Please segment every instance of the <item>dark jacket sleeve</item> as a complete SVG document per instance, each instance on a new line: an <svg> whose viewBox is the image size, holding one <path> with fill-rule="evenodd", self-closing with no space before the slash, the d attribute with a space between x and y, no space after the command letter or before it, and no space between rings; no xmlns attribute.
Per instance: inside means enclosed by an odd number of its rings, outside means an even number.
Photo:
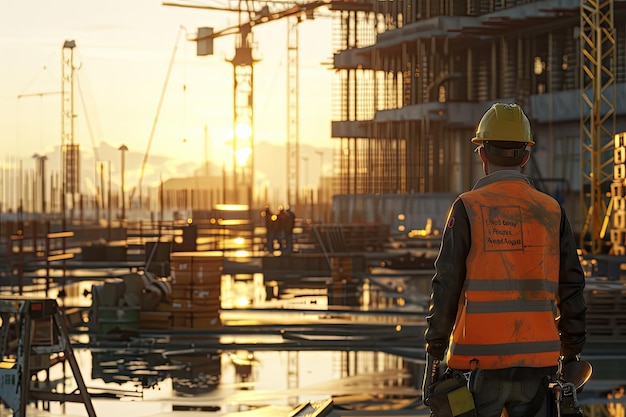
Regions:
<svg viewBox="0 0 626 417"><path fill-rule="evenodd" d="M470 229L468 216L463 201L459 197L451 207L443 234L439 252L435 262L435 272L431 283L432 287L429 310L427 318L427 327L425 332L426 348L427 352L435 358L443 360L456 317L460 298L464 284L466 273L466 260L470 246Z"/></svg>
<svg viewBox="0 0 626 417"><path fill-rule="evenodd" d="M561 209L560 242L560 257L559 286L557 298L557 304L560 314L558 325L561 341L561 352L563 356L570 357L581 353L586 339L586 305L584 297L585 278L578 255L576 242L569 222L563 209Z"/></svg>

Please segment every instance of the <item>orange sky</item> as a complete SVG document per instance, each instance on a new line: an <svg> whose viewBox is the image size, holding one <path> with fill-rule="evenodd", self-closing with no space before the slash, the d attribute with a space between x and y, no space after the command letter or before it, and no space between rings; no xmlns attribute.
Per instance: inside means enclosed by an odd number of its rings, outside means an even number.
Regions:
<svg viewBox="0 0 626 417"><path fill-rule="evenodd" d="M182 40L186 36L194 37L197 27L212 26L217 30L236 24L237 14L167 6L156 0L22 0L0 3L0 55L4 64L0 67L0 136L4 145L0 161L13 157L29 159L34 152L48 153L61 144L61 59L63 42L73 39L76 43L75 60L77 75L75 141L88 154L103 141L115 147L125 143L132 152L146 153L170 59L177 48L172 71L150 150L150 155L160 155L201 164L205 154L205 124L208 130L209 152L217 165L229 164L231 148L226 145L232 130L232 65L225 60L233 57L233 36L216 39L214 57L196 57L195 42ZM329 17L300 24L300 143L327 148L333 147L330 135L332 72L321 62L328 62L332 55ZM279 144L286 144L286 82L287 34L286 21L275 21L257 27L254 31L259 62L255 67L255 142L269 141ZM202 3L227 6L226 1ZM176 43L180 31L182 38Z"/></svg>

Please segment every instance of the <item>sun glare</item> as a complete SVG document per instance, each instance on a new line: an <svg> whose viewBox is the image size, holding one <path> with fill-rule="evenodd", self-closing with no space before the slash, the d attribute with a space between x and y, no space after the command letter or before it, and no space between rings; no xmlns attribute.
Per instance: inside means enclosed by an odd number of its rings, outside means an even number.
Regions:
<svg viewBox="0 0 626 417"><path fill-rule="evenodd" d="M235 153L236 158L238 166L245 166L252 152L251 148L247 147L243 147L238 149L237 149Z"/></svg>
<svg viewBox="0 0 626 417"><path fill-rule="evenodd" d="M249 140L251 138L252 134L252 129L250 125L244 123L240 123L235 126L235 134L237 139L245 140Z"/></svg>

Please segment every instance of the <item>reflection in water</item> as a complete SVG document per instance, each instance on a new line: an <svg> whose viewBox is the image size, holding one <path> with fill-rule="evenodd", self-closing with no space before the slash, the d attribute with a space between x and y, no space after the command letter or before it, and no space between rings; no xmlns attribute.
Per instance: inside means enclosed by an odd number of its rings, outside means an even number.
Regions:
<svg viewBox="0 0 626 417"><path fill-rule="evenodd" d="M293 407L305 401L334 397L338 401L354 404L371 396L380 399L382 393L391 392L395 398L415 397L417 393L413 386L411 366L398 356L374 351L307 351L221 350L193 347L194 342L199 344L201 337L188 332L184 339L190 347L180 350L156 348L156 340L142 339L146 346L105 347L114 345L105 342L121 341L112 334L92 333L74 335L76 341L91 342L92 349L75 348L81 370L100 415L115 415L110 411L116 407L109 401L99 398L115 398L124 401L160 402L159 413L187 407L210 407L212 411L229 412L271 405ZM224 309L241 309L242 323L259 324L265 319L259 311L246 311L245 307L300 308L325 310L329 300L324 292L304 291L303 295L293 291L283 292L282 297L269 299L263 274L222 275L220 285L220 305ZM280 313L271 317L279 326L306 322L309 327L321 324L378 320L382 318L355 317L345 319L326 314L306 316L297 313ZM66 306L90 306L92 299L99 297L98 291L93 288L102 282L86 281L67 282ZM267 335L242 334L224 335L220 339L230 344L273 338ZM51 411L59 406L65 414L72 412L74 404L52 405ZM63 380L64 370L56 369L52 379ZM73 389L71 381L66 381L65 391ZM175 336L169 334L164 340L175 341ZM232 310L226 315L233 318L237 313ZM127 318L124 314L113 318L120 320ZM134 340L134 335L126 333L128 340ZM393 387L401 389L400 393L393 393ZM360 289L363 295L369 293Z"/></svg>
<svg viewBox="0 0 626 417"><path fill-rule="evenodd" d="M215 389L219 384L221 373L221 356L218 352L206 353L201 352L182 354L170 354L166 356L161 353L128 354L117 352L100 353L92 352L92 368L91 377L94 381L99 379L106 383L133 385L137 391L156 388L160 390L160 384L167 379L171 379L172 389L176 395L185 396L195 396L207 393Z"/></svg>
<svg viewBox="0 0 626 417"><path fill-rule="evenodd" d="M255 380L252 375L254 366L255 368L259 363L255 356L253 352L249 351L237 351L229 355L231 361L235 368L236 376L239 382L247 382Z"/></svg>
<svg viewBox="0 0 626 417"><path fill-rule="evenodd" d="M255 352L250 359L248 350L215 355L202 353L170 355L165 360L157 354L145 354L134 357L115 354L96 354L88 350L79 349L76 353L86 383L92 396L98 416L131 415L151 416L183 409L205 409L221 414L272 406L291 408L310 400L321 400L332 397L335 404L345 407L371 407L373 403L406 402L417 397L417 391L410 386L411 376L402 360L395 356L377 352L299 352L271 351ZM82 404L54 404L49 411L68 415L82 415ZM72 391L75 387L69 379L64 386L67 392ZM245 359L241 364L235 364L232 355ZM52 379L60 380L59 369L55 369Z"/></svg>
<svg viewBox="0 0 626 417"><path fill-rule="evenodd" d="M177 395L188 396L195 396L207 393L216 389L220 381L221 371L221 356L217 352L205 354L200 353L193 355L183 355L171 357L172 363L178 365L179 369L171 373L173 389Z"/></svg>

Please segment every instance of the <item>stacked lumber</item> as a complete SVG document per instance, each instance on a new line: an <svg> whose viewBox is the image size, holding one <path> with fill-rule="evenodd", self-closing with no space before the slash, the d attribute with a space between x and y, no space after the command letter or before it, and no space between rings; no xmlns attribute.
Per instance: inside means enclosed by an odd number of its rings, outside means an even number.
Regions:
<svg viewBox="0 0 626 417"><path fill-rule="evenodd" d="M172 315L172 325L173 329L192 328L204 329L217 327L221 325L219 310L221 306L220 300L222 269L223 271L223 254L219 252L172 252L170 256L172 297L171 307Z"/></svg>

